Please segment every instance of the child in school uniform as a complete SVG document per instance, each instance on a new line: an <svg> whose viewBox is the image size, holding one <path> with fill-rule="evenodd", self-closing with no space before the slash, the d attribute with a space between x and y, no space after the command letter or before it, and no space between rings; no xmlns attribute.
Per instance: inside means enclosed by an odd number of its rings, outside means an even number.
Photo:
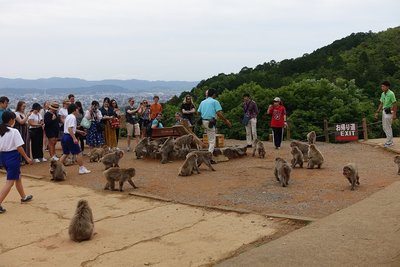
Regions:
<svg viewBox="0 0 400 267"><path fill-rule="evenodd" d="M23 148L24 142L18 130L14 128L15 120L16 116L14 112L9 111L5 111L2 115L2 120L3 122L0 126L0 147L1 157L0 159L7 172L7 179L5 184L0 192L0 213L3 213L7 210L3 208L1 204L8 194L15 183L15 185L17 190L21 197L21 203L28 202L32 200L32 195L26 195L24 190L20 176L20 154L28 164L32 164L32 160L27 156Z"/></svg>

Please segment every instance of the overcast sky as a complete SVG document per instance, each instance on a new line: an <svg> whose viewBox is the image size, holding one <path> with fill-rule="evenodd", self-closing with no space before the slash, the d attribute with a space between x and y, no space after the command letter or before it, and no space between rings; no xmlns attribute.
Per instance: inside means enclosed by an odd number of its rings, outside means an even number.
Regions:
<svg viewBox="0 0 400 267"><path fill-rule="evenodd" d="M113 79L176 80L195 81L205 79L220 73L238 73L243 66L252 67L273 60L279 61L284 59L298 57L329 44L354 32L381 31L400 25L400 0L273 0L112 0L0 0L0 77L21 78L76 77L90 80Z"/></svg>

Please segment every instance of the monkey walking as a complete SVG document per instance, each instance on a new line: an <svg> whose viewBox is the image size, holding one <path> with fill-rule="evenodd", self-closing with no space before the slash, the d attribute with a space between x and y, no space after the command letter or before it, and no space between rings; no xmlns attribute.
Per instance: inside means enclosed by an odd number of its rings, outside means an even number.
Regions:
<svg viewBox="0 0 400 267"><path fill-rule="evenodd" d="M174 145L174 149L178 150L183 149L185 149L190 150L192 142L194 141L194 138L192 134L189 134L181 136L177 138L176 139Z"/></svg>
<svg viewBox="0 0 400 267"><path fill-rule="evenodd" d="M207 165L212 171L216 171L213 167L211 163L212 155L212 153L207 150L197 150L191 152L186 155L186 158L191 157L189 156L195 155L197 156L196 161L197 159L197 165L199 168L202 163L203 163Z"/></svg>
<svg viewBox="0 0 400 267"><path fill-rule="evenodd" d="M300 168L303 168L303 163L304 159L303 154L297 146L293 146L291 152L292 156L293 154L293 159L291 161L291 167L294 168L298 164Z"/></svg>
<svg viewBox="0 0 400 267"><path fill-rule="evenodd" d="M308 144L315 144L316 142L316 135L315 131L312 131L307 134L307 138Z"/></svg>
<svg viewBox="0 0 400 267"><path fill-rule="evenodd" d="M72 241L80 242L82 241L91 239L93 234L94 228L94 223L92 211L87 201L82 199L78 201L76 210L74 215L71 220L69 227L69 236Z"/></svg>
<svg viewBox="0 0 400 267"><path fill-rule="evenodd" d="M114 152L109 154L104 155L100 160L104 165L106 170L112 167L119 167L119 165L118 164L120 159L124 156L124 152L122 150L118 150Z"/></svg>
<svg viewBox="0 0 400 267"><path fill-rule="evenodd" d="M308 157L309 159L307 168L312 169L313 169L315 165L320 169L324 161L324 158L322 154L316 147L314 144L310 144L312 145L309 145Z"/></svg>
<svg viewBox="0 0 400 267"><path fill-rule="evenodd" d="M103 173L106 178L107 182L104 188L104 190L109 190L116 191L115 186L115 181L119 182L119 191L123 193L123 185L127 180L131 186L135 189L138 188L134 183L132 179L135 175L135 168L127 168L111 167L103 172Z"/></svg>
<svg viewBox="0 0 400 267"><path fill-rule="evenodd" d="M189 153L186 157L186 159L183 164L179 169L178 175L181 176L189 176L193 174L195 170L198 174L200 174L197 160L198 156L197 155L193 153Z"/></svg>
<svg viewBox="0 0 400 267"><path fill-rule="evenodd" d="M51 181L61 181L65 180L66 174L65 168L64 168L63 164L58 161L54 160L53 159L50 163L50 173L52 177Z"/></svg>
<svg viewBox="0 0 400 267"><path fill-rule="evenodd" d="M355 188L356 184L359 185L360 185L359 180L358 170L356 164L352 163L347 163L343 168L343 175L347 178L351 185L351 190L353 191Z"/></svg>
<svg viewBox="0 0 400 267"><path fill-rule="evenodd" d="M281 183L282 187L284 187L288 186L288 183L290 178L291 170L292 170L288 163L283 159L279 157L275 158L274 174L278 182L279 181Z"/></svg>
<svg viewBox="0 0 400 267"><path fill-rule="evenodd" d="M105 150L104 148L94 148L91 153L90 156L90 162L97 162L104 156L106 151Z"/></svg>
<svg viewBox="0 0 400 267"><path fill-rule="evenodd" d="M253 145L253 152L252 156L254 157L257 150L259 157L260 158L265 158L265 154L266 154L264 146L262 142L261 142L258 138L254 140Z"/></svg>
<svg viewBox="0 0 400 267"><path fill-rule="evenodd" d="M173 138L174 137L168 137L168 138L161 147L160 149L161 155L161 163L163 164L167 163L172 154L173 154L174 150L174 146L175 142Z"/></svg>

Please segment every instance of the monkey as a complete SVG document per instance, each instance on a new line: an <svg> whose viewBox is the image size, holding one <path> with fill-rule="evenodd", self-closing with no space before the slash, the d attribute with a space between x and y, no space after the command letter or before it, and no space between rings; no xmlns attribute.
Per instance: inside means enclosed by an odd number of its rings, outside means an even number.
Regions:
<svg viewBox="0 0 400 267"><path fill-rule="evenodd" d="M103 148L94 148L91 153L90 156L90 162L98 162L105 154L106 150Z"/></svg>
<svg viewBox="0 0 400 267"><path fill-rule="evenodd" d="M343 175L347 178L351 185L351 190L354 191L356 184L359 185L360 185L359 180L358 170L356 164L352 163L347 163L343 168Z"/></svg>
<svg viewBox="0 0 400 267"><path fill-rule="evenodd" d="M266 154L264 146L262 142L258 139L258 138L254 140L253 145L253 153L252 155L254 158L256 151L257 150L259 157L260 158L265 158L265 154Z"/></svg>
<svg viewBox="0 0 400 267"><path fill-rule="evenodd" d="M290 144L291 147L296 146L298 147L303 154L303 157L304 161L308 161L308 155L309 145L306 143L305 143L298 141L292 141Z"/></svg>
<svg viewBox="0 0 400 267"><path fill-rule="evenodd" d="M194 139L192 134L189 134L181 136L175 139L174 149L178 150L181 149L190 149L191 147L191 145Z"/></svg>
<svg viewBox="0 0 400 267"><path fill-rule="evenodd" d="M161 147L160 149L161 155L161 163L164 164L168 162L168 160L173 152L174 148L174 141L173 137L168 137L168 138Z"/></svg>
<svg viewBox="0 0 400 267"><path fill-rule="evenodd" d="M313 169L315 164L318 168L320 168L324 161L324 158L320 151L318 150L314 144L310 144L312 145L309 145L308 158L308 164L307 168L312 169Z"/></svg>
<svg viewBox="0 0 400 267"><path fill-rule="evenodd" d="M281 183L282 187L284 187L288 186L288 184L290 177L291 170L292 170L288 163L283 159L279 157L275 158L274 174L278 182L279 181Z"/></svg>
<svg viewBox="0 0 400 267"><path fill-rule="evenodd" d="M63 164L58 161L54 160L51 160L50 165L50 173L52 176L51 182L52 181L61 181L65 180L66 172L64 167Z"/></svg>
<svg viewBox="0 0 400 267"><path fill-rule="evenodd" d="M293 154L293 159L291 161L291 167L294 168L298 164L300 168L303 168L303 163L304 159L303 154L297 146L293 146L291 152L292 156Z"/></svg>
<svg viewBox="0 0 400 267"><path fill-rule="evenodd" d="M400 156L396 156L394 157L394 161L398 166L398 173L396 174L400 175Z"/></svg>
<svg viewBox="0 0 400 267"><path fill-rule="evenodd" d="M142 138L136 146L135 149L136 158L139 159L143 158L143 157L145 154L145 149L149 143L150 138L146 137L147 138Z"/></svg>
<svg viewBox="0 0 400 267"><path fill-rule="evenodd" d="M186 157L186 159L183 164L179 169L178 175L181 176L189 176L193 174L195 170L199 175L200 173L198 166L197 158L198 158L197 154L191 153L189 153Z"/></svg>
<svg viewBox="0 0 400 267"><path fill-rule="evenodd" d="M193 156L191 155L196 155L197 157L197 165L199 168L202 163L203 163L207 165L212 171L216 171L212 166L211 161L212 157L212 153L207 150L196 150L191 152L186 155L186 159L189 157Z"/></svg>
<svg viewBox="0 0 400 267"><path fill-rule="evenodd" d="M64 166L70 166L75 164L76 162L76 155L70 155L72 154L68 155L64 161Z"/></svg>
<svg viewBox="0 0 400 267"><path fill-rule="evenodd" d="M94 229L94 223L92 211L87 201L82 199L78 201L76 210L74 215L71 220L69 227L69 236L72 241L79 242L91 239Z"/></svg>
<svg viewBox="0 0 400 267"><path fill-rule="evenodd" d="M316 142L316 135L315 131L312 131L307 134L307 138L308 144L315 144Z"/></svg>
<svg viewBox="0 0 400 267"><path fill-rule="evenodd" d="M118 164L120 159L124 156L124 153L121 149L110 154L104 155L100 160L105 166L105 170L106 170L111 167L119 167L119 165Z"/></svg>
<svg viewBox="0 0 400 267"><path fill-rule="evenodd" d="M106 178L107 182L104 188L104 190L109 190L116 191L115 186L115 181L119 181L119 191L123 193L123 185L127 180L131 186L135 189L138 188L134 183L132 179L135 175L135 168L126 168L112 167L102 172Z"/></svg>

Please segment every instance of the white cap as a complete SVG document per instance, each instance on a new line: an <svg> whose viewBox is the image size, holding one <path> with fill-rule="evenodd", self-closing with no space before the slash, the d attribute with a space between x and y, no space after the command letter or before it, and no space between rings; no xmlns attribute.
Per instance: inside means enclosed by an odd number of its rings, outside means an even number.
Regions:
<svg viewBox="0 0 400 267"><path fill-rule="evenodd" d="M278 97L276 97L272 100L275 102L281 102L281 99Z"/></svg>

